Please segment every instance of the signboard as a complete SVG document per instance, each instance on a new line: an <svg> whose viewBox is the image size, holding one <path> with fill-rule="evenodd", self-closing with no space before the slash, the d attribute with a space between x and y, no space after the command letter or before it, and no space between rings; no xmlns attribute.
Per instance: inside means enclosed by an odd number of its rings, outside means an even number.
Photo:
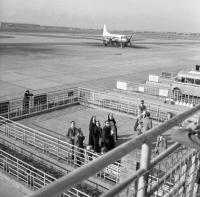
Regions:
<svg viewBox="0 0 200 197"><path fill-rule="evenodd" d="M139 86L138 89L139 92L144 92L144 87L143 86Z"/></svg>
<svg viewBox="0 0 200 197"><path fill-rule="evenodd" d="M117 89L126 90L127 90L127 82L117 81Z"/></svg>
<svg viewBox="0 0 200 197"><path fill-rule="evenodd" d="M154 82L158 82L158 76L154 75L149 75L149 81Z"/></svg>
<svg viewBox="0 0 200 197"><path fill-rule="evenodd" d="M168 97L168 89L159 89L159 96L161 96Z"/></svg>

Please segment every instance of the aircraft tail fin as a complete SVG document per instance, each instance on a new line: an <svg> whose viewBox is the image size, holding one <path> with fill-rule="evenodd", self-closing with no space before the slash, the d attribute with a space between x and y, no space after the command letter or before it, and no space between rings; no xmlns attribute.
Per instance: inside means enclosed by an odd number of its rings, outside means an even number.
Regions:
<svg viewBox="0 0 200 197"><path fill-rule="evenodd" d="M104 24L103 31L103 36L107 36L105 35L108 34L106 26L106 24Z"/></svg>

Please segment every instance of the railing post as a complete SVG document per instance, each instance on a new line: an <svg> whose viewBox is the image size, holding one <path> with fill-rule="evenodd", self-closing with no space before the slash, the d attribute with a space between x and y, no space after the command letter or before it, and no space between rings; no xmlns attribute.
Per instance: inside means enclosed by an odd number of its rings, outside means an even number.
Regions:
<svg viewBox="0 0 200 197"><path fill-rule="evenodd" d="M142 169L148 170L150 166L151 153L151 149L150 144L144 143L142 146L141 152L141 156L140 167ZM146 175L141 176L138 181L137 197L145 197L147 193L148 174L144 174Z"/></svg>

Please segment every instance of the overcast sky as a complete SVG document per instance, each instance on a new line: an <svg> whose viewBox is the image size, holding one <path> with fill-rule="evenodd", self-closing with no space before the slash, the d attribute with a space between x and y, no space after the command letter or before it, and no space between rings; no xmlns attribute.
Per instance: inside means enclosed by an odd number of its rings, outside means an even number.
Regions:
<svg viewBox="0 0 200 197"><path fill-rule="evenodd" d="M123 30L146 31L165 31L188 32L200 32L200 0L0 0L0 21L10 22L31 23L45 25L66 26L88 28L102 28L103 24L107 24L107 29L112 30L116 29Z"/></svg>

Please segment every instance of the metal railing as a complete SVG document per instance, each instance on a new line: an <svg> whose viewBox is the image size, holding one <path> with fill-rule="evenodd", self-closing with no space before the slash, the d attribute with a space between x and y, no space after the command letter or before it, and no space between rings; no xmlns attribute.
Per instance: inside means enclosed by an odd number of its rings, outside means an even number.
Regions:
<svg viewBox="0 0 200 197"><path fill-rule="evenodd" d="M25 104L22 97L3 101L0 104L0 115L5 117L11 119L26 117L29 115L32 115L66 106L73 104L82 104L88 106L98 106L103 108L107 108L125 113L132 115L138 115L138 103L133 101L131 97L130 98L116 97L116 95L109 94L105 92L102 92L88 89L79 87L74 87L72 88L45 92L40 94L36 94L30 98L29 102ZM176 114L175 110L165 108L151 104L147 106L152 118L156 121L160 122L164 122L167 118L167 112L173 112L171 113Z"/></svg>
<svg viewBox="0 0 200 197"><path fill-rule="evenodd" d="M180 114L168 121L151 129L147 132L131 140L126 142L112 150L108 152L101 157L75 170L71 173L59 179L55 182L28 196L31 197L54 196L59 194L65 189L70 187L78 182L86 179L107 166L111 163L121 158L138 147L142 145L141 165L134 175L130 176L107 192L102 196L114 196L120 194L121 191L129 186L133 181L138 180L137 185L137 196L150 196L159 191L159 189L162 187L168 188L164 190L164 196L178 196L179 192L182 195L189 194L193 197L197 194L194 193L194 182L196 173L196 169L200 167L199 160L199 152L191 150L185 152L182 147L181 159L177 165L171 166L161 171L165 171L164 175L158 176L153 183L153 176L155 175L154 168L158 169L159 162L163 161L163 159L168 157L172 153L179 147L178 143L175 144L153 160L150 161L151 148L149 144L155 136L160 135L166 131L177 125L187 118L194 114L200 109L200 105L187 111ZM148 188L148 182L152 183ZM187 170L187 176L184 175ZM169 159L169 163L173 159ZM145 191L149 193L145 195ZM176 153L172 158L175 158ZM189 178L188 175L192 175ZM171 187L173 183L174 187ZM185 185L187 186L185 191Z"/></svg>
<svg viewBox="0 0 200 197"><path fill-rule="evenodd" d="M25 101L23 97L21 97L13 99L1 101L0 106L0 115L10 119L28 116L26 115L36 114L39 112L46 111L58 108L62 106L67 106L69 105L78 103L78 88L76 87L71 87L73 88L69 88L60 90L50 91L39 94L34 94L34 95L30 97L30 99Z"/></svg>
<svg viewBox="0 0 200 197"><path fill-rule="evenodd" d="M41 151L49 156L53 156L58 160L62 160L75 167L79 167L88 163L96 159L102 155L96 153L73 145L65 141L41 132L10 120L0 116L0 134L18 141L30 147ZM101 171L97 172L96 176L104 180L110 181L114 183L118 183L120 175L120 169L121 165L120 162L114 162Z"/></svg>
<svg viewBox="0 0 200 197"><path fill-rule="evenodd" d="M86 89L82 88L79 88L79 100L80 104L87 106L97 106L102 108L106 108L114 110L133 115L138 115L138 104L135 104L137 103L131 101L131 98L127 99L114 96L107 94ZM167 113L171 111L169 109L165 109L160 107L152 106L149 105L148 107L148 111L150 112L152 120L153 119L159 122L163 122L167 120ZM175 115L175 111L171 112Z"/></svg>
<svg viewBox="0 0 200 197"><path fill-rule="evenodd" d="M57 180L57 179L40 170L17 158L11 155L0 149L0 169L5 173L11 175L9 176L13 176L19 181L26 184L27 187L33 190L37 190L44 187L50 183ZM61 195L68 197L72 197L77 196L77 197L81 196L82 197L89 197L91 196L73 187L66 191Z"/></svg>

